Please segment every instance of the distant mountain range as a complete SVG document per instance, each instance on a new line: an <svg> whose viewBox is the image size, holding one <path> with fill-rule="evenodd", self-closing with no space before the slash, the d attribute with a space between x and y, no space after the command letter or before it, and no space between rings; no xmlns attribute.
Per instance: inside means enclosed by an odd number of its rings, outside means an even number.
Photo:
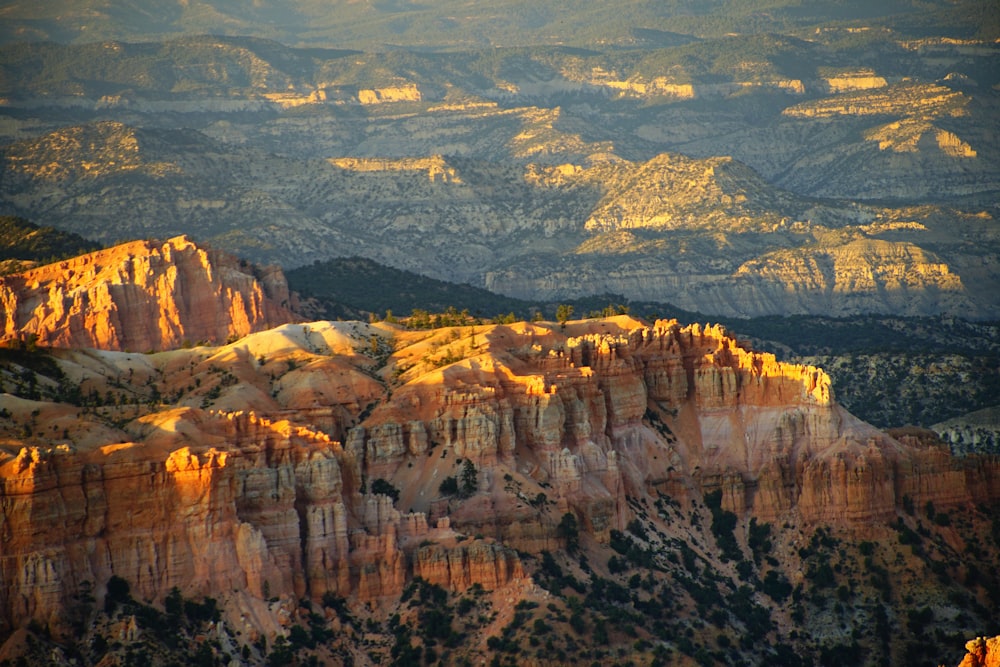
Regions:
<svg viewBox="0 0 1000 667"><path fill-rule="evenodd" d="M531 0L412 2L408 0L351 1L289 0L247 3L234 0L174 0L152 4L138 0L54 0L31 5L6 1L2 5L4 19L0 36L5 41L31 41L87 42L114 39L149 41L192 32L226 35L251 35L298 45L369 49L402 46L422 48L537 45L598 45L622 48L682 43L694 36L713 36L749 32L808 32L829 24L853 26L874 22L917 34L930 30L958 38L998 36L998 18L995 5L984 0L965 0L960 2L901 0L874 3L851 0L843 2L819 2L723 0L630 0L618 3L562 2Z"/></svg>
<svg viewBox="0 0 1000 667"><path fill-rule="evenodd" d="M854 411L875 424L929 423L990 403L997 353L969 342L995 335L989 324L969 325L957 337L944 318L923 320L914 339L912 316L997 317L1000 256L995 208L1000 169L995 136L1000 76L996 46L974 36L981 20L956 33L947 22L928 29L858 15L859 23L831 23L809 33L671 37L623 48L547 46L467 50L460 53L294 48L261 38L188 36L144 43L19 44L1 49L0 110L1 211L104 243L185 234L255 260L284 264L294 287L321 297L326 318L456 308L489 318L512 312L522 319L568 302L582 316L621 302L640 314L730 322L731 328L784 355L829 366L838 395ZM774 318L787 313L845 316L844 320ZM870 389L889 377L896 390L875 396Z"/></svg>
<svg viewBox="0 0 1000 667"><path fill-rule="evenodd" d="M511 3L491 10L541 30L555 20L613 28L621 22L645 26L642 40L566 45L526 32L532 46L468 46L443 52L415 47L356 50L328 38L324 46L290 47L260 36L250 27L278 17L262 2L229 26L255 36L172 36L192 17L226 22L235 5L185 2L139 14L120 4L88 8L96 24L120 39L69 44L22 42L1 48L0 211L102 242L186 234L254 260L292 268L336 257L357 256L438 279L465 283L526 301L550 302L610 293L720 316L752 317L775 314L1000 316L1000 239L994 210L1000 189L1000 148L994 134L1000 111L1000 50L988 35L995 11L989 3L898 3L872 7L858 3L800 5L773 3L625 4L616 21L601 22L609 10ZM406 31L425 17L457 15L457 5L303 4L283 5L283 29L324 16L337 18L336 28L382 30L389 15ZM169 40L128 42L126 26L168 26ZM722 29L738 19L744 30Z"/></svg>
<svg viewBox="0 0 1000 667"><path fill-rule="evenodd" d="M989 214L926 204L918 208L806 198L774 187L749 168L728 158L693 159L666 153L642 162L595 155L576 164L543 164L515 159L507 163L464 157L392 158L299 158L226 142L194 130L142 128L107 121L62 128L0 149L2 208L7 214L44 217L47 223L106 244L126 239L187 234L255 260L294 266L341 255L358 255L436 278L467 283L521 299L549 301L610 293L636 300L671 302L686 310L733 316L804 313L850 315L867 312L912 315L947 313L969 317L996 317L1000 310L997 228ZM517 124L502 133L515 136Z"/></svg>

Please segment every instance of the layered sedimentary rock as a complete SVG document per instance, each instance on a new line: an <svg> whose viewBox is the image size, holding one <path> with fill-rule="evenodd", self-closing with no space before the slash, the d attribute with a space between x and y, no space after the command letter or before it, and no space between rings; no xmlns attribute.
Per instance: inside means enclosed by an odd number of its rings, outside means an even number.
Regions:
<svg viewBox="0 0 1000 667"><path fill-rule="evenodd" d="M828 377L819 369L778 363L772 355L749 352L719 328L661 322L650 328L625 318L567 330L564 338L548 328L526 325L493 328L475 336L486 339L489 350L436 371L418 365L402 376L412 379L373 413L366 431L355 431L354 451L385 474L393 474L428 443L445 445L444 456L468 457L479 465L517 468L537 483L551 485L599 532L623 523L622 496L677 477L680 470L695 475L703 487L726 486L729 505L770 521L791 513L803 521L860 523L893 516L903 496L950 505L990 498L996 492L993 466L975 473L950 457L942 445L918 438L895 439L858 420L834 403ZM405 349L398 354L400 367L419 354ZM589 516L604 497L610 510ZM496 537L511 539L499 518ZM455 522L481 523L458 512Z"/></svg>
<svg viewBox="0 0 1000 667"><path fill-rule="evenodd" d="M464 591L477 583L489 590L498 588L513 578L522 578L524 574L520 560L512 549L492 543L476 542L468 545L462 544L450 549L440 545L431 545L420 547L414 555L414 574L433 584L437 584L454 591Z"/></svg>
<svg viewBox="0 0 1000 667"><path fill-rule="evenodd" d="M62 347L94 347L103 349L147 351L175 348L198 341L222 342L297 319L290 310L291 298L283 275L277 267L255 270L228 254L201 248L182 236L164 242L138 241L0 278L0 321L3 340L35 338L40 345Z"/></svg>
<svg viewBox="0 0 1000 667"><path fill-rule="evenodd" d="M524 574L515 553L484 541L442 552L443 568L427 553L410 561L408 557L422 542L454 536L446 524L431 530L423 513L399 513L388 496L358 494L355 462L340 444L309 428L245 413L222 414L180 409L142 419L150 436L143 441L112 444L84 452L67 445L53 448L24 447L1 465L4 557L0 563L0 616L6 629L32 617L59 629L63 605L88 582L101 584L114 574L129 581L137 598L160 599L174 586L193 594L242 589L257 597L358 593L363 598L398 594L413 573L463 590L476 582L490 590Z"/></svg>
<svg viewBox="0 0 1000 667"><path fill-rule="evenodd" d="M610 142L585 139L610 134L579 132L580 115L562 108L444 105L408 120L352 122L335 133L312 117L283 117L279 136L236 123L212 125L212 138L194 131L142 129L111 121L61 128L0 150L0 197L11 212L109 243L121 237L188 235L260 262L279 262L290 268L352 254L435 278L472 284L528 300L561 300L608 292L636 300L667 302L697 312L744 317L800 313L850 315L869 312L909 315L943 313L986 320L998 317L997 228L989 206L972 204L994 190L999 175L989 133L968 117L986 113L966 95L935 84L841 94L792 106L776 127L734 145L732 132L692 142L709 124L693 118L677 126L673 115L642 120L643 149L625 160ZM358 201L371 225L357 226ZM298 96L310 89L274 92ZM854 111L822 109L846 104ZM973 195L968 207L952 204Z"/></svg>
<svg viewBox="0 0 1000 667"><path fill-rule="evenodd" d="M668 496L687 503L720 489L722 507L745 519L802 525L827 524L862 533L895 519L904 500L945 509L1000 499L1000 465L995 458L954 459L930 431L883 433L853 417L834 402L829 379L819 368L781 364L771 355L747 350L721 328L661 321L651 325L625 316L579 322L496 325L424 332L348 323L317 323L280 327L212 351L181 350L153 355L105 353L99 366L90 352L65 352L58 363L84 386L111 377L125 392L154 389L161 402L110 400L93 419L68 406L0 396L10 420L0 427L0 499L3 557L0 561L0 622L9 630L35 617L57 626L65 605L86 580L100 596L111 574L128 579L137 597L159 601L175 585L189 596L238 589L259 597L320 598L326 593L369 599L396 596L414 575L459 592L475 584L491 590L525 577L525 568L514 549L535 553L566 545L558 524L567 513L599 543L633 519L635 499ZM384 366L361 354L373 337L393 337L395 350ZM218 375L228 372L239 384L217 392ZM225 408L239 402L254 403L256 415ZM351 400L352 386L365 395Z"/></svg>
<svg viewBox="0 0 1000 667"><path fill-rule="evenodd" d="M421 91L415 84L405 83L401 86L372 89L364 89L358 91L358 101L364 105L403 101L418 101L423 99Z"/></svg>

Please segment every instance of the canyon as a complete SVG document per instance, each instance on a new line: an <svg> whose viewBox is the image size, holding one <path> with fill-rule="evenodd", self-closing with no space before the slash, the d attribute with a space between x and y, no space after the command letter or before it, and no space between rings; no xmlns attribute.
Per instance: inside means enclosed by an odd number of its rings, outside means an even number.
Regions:
<svg viewBox="0 0 1000 667"><path fill-rule="evenodd" d="M931 36L867 24L774 34L734 34L662 35L621 50L604 45L470 48L451 54L397 48L385 53L292 47L262 38L189 36L150 42L38 43L0 47L7 78L1 83L0 212L73 232L107 245L128 238L187 236L254 261L291 268L354 255L443 280L465 283L521 299L566 300L607 293L632 300L657 301L718 317L817 314L851 317L871 313L907 316L944 314L986 320L999 317L1000 256L994 202L1000 164L993 128L997 114L996 43L984 37ZM83 62L87 72L67 78L68 64Z"/></svg>
<svg viewBox="0 0 1000 667"><path fill-rule="evenodd" d="M995 665L1000 618L1000 463L996 449L1000 298L999 15L979 0L878 3L637 2L573 7L549 2L289 2L206 0L152 6L133 0L53 2L5 8L0 40L0 667L172 667L179 664L505 667L765 664L791 667Z"/></svg>
<svg viewBox="0 0 1000 667"><path fill-rule="evenodd" d="M816 200L774 188L750 168L730 158L693 158L672 152L634 161L606 156L559 164L500 164L484 159L441 156L389 158L337 157L302 161L249 148L236 148L193 131L141 129L112 121L63 129L9 146L0 158L7 176L0 185L7 211L25 216L44 205L49 223L109 244L122 235L185 235L256 261L298 266L329 257L357 255L440 279L471 284L520 299L560 300L607 293L634 300L668 302L687 310L740 317L780 314L822 314L840 316L877 313L911 316L941 314L988 319L997 314L997 227L989 210L965 213L939 206L903 207ZM957 220L963 232L952 233Z"/></svg>
<svg viewBox="0 0 1000 667"><path fill-rule="evenodd" d="M135 598L155 604L177 590L187 598L218 598L226 627L249 638L282 636L294 623L297 602L343 598L374 622L415 580L460 595L473 587L502 599L562 599L537 559L572 548L586 555L587 569L562 555L559 562L586 582L614 576L623 540L648 551L658 580L672 584L678 609L695 609L680 586L687 579L677 553L736 581L733 559L811 591L816 545L830 539L878 545L894 590L883 602L902 626L908 609L929 605L937 618L948 618L959 600L982 600L963 614L985 614L999 545L970 540L990 522L986 509L1000 500L1000 462L989 456L954 457L931 431L880 432L837 406L828 376L818 368L780 363L771 355L751 351L720 327L627 317L410 330L388 322L282 322L288 311L264 308L252 331L222 343L141 353L110 349L139 335L124 331L84 346L28 349L19 332L7 335L10 355L2 372L0 459L3 557L0 561L0 621L7 637L31 620L57 637L72 637L67 610L85 587L104 600L114 576L127 581ZM150 279L176 274L181 291L223 271L228 260L177 239L166 243L128 244L65 263L73 272L51 265L6 278L5 289L49 275L48 293L59 295L101 256L141 259ZM794 640L792 610L760 593L752 604L774 618L765 634L808 653L843 640L841 630L813 628L814 644ZM928 585L922 572L929 568L977 568L977 578L961 596L947 579ZM485 639L513 614L504 611L455 651L464 656L487 655ZM160 289L152 299L177 310L177 322L195 321L199 305ZM868 584L848 574L859 566L841 549L841 575L860 600ZM903 556L895 535L925 533L922 550ZM767 564L743 559L761 549L754 530L770 529ZM882 649L901 657L911 649L888 638ZM734 528L725 541L715 524L731 514ZM845 612L859 619L871 612L859 603ZM929 509L933 522L918 521L913 507ZM39 340L74 341L40 329ZM219 309L216 316L245 317L245 311ZM354 661L375 660L353 646ZM808 607L813 623L828 612ZM107 308L89 316L110 318Z"/></svg>

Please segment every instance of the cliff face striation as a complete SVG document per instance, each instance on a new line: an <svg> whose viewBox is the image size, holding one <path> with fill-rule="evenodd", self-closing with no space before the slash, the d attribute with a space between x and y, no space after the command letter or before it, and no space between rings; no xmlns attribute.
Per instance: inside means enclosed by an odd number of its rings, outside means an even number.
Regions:
<svg viewBox="0 0 1000 667"><path fill-rule="evenodd" d="M259 598L281 595L321 597L324 593L357 594L365 599L398 594L414 572L433 582L464 588L476 583L493 588L523 574L515 553L498 545L477 542L418 550L411 565L403 551L416 551L419 541L454 536L447 526L429 528L425 515L397 511L388 496L359 496L358 468L350 453L324 434L284 421L275 421L245 413L216 414L181 408L139 419L134 427L147 434L142 442L117 443L82 451L70 446L51 448L25 447L2 464L5 558L0 566L5 627L33 617L58 629L65 605L83 582L103 582L114 573L130 582L137 597L158 599L175 586L190 593L241 590Z"/></svg>
<svg viewBox="0 0 1000 667"><path fill-rule="evenodd" d="M500 325L421 331L340 322L287 325L225 345L144 355L64 350L54 358L62 373L85 391L84 407L0 395L0 405L10 418L0 434L0 502L3 557L0 561L0 622L6 633L34 618L59 631L67 605L80 588L95 583L98 596L112 574L130 581L137 599L160 600L175 586L189 596L241 590L256 598L320 599L326 594L376 601L398 596L413 576L458 592L475 585L491 591L527 579L521 555L562 549L568 537L562 518L571 514L588 543L599 549L637 517L637 500L670 497L697 514L701 497L718 492L721 508L744 519L803 527L825 525L858 536L880 534L905 503L932 504L942 511L1000 499L1000 467L995 459L955 459L927 433L887 435L854 418L835 403L826 373L744 349L721 328L623 317L577 322Z"/></svg>
<svg viewBox="0 0 1000 667"><path fill-rule="evenodd" d="M113 350L164 350L199 341L222 342L297 319L289 309L292 300L282 272L275 267L254 270L230 255L201 248L182 236L164 242L138 241L37 268L18 274L0 277L0 323L3 340L24 339L33 335L41 345L60 347L91 347Z"/></svg>

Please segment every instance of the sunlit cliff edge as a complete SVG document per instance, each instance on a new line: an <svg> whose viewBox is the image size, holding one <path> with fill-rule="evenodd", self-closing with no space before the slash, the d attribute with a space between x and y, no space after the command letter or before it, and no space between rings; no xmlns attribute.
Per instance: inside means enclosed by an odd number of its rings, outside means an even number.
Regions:
<svg viewBox="0 0 1000 667"><path fill-rule="evenodd" d="M128 580L140 599L161 600L175 585L188 596L240 592L235 609L265 597L318 599L327 593L377 601L398 595L415 576L455 591L532 586L523 556L560 548L559 516L577 515L586 544L601 545L637 516L635 502L667 496L696 512L703 492L721 491L722 506L744 519L803 527L825 525L849 535L879 539L904 502L932 503L944 512L1000 498L1000 465L987 458L952 459L944 448L905 435L895 439L853 418L833 401L828 377L819 369L779 363L770 355L746 351L720 328L663 321L651 325L623 316L604 320L467 327L426 332L349 322L290 324L224 345L150 354L63 350L55 356L68 381L105 400L88 408L1 396L0 406L10 414L0 446L4 557L0 562L0 621L7 632L35 618L58 632L70 599L83 582L105 582L113 574ZM444 477L460 474L463 459L475 464L477 491L464 501L438 491ZM229 620L249 636L277 631L244 613ZM377 478L400 490L399 500L370 491ZM792 551L781 554L782 566L797 569ZM715 548L691 544L710 559Z"/></svg>
<svg viewBox="0 0 1000 667"><path fill-rule="evenodd" d="M136 242L4 278L6 312L33 314L11 325L0 375L0 441L0 655L15 657L30 624L56 638L73 636L83 594L108 599L112 578L127 581L135 598L157 605L176 589L188 599L217 598L224 622L213 631L267 644L287 634L306 605L344 598L377 626L416 580L459 595L484 590L495 614L484 614L454 654L470 658L489 655L488 639L504 633L518 600L555 600L550 562L561 562L583 587L617 575L616 554L648 559L650 581L661 579L679 619L697 619L700 593L746 577L798 586L816 598L816 550L832 540L869 544L891 585L850 578L856 563L843 548L837 561L847 594L877 594L899 624L914 600L945 615L957 599L984 610L991 601L996 548L975 536L989 532L988 508L1000 499L1000 460L985 456L954 457L932 432L914 429L884 433L854 417L835 402L829 377L819 368L778 362L773 355L751 351L722 327L629 317L408 330L395 323L294 322L284 278L174 238L166 243ZM773 619L752 629L746 619L733 626L780 643L795 640L804 611L758 592L750 606ZM356 664L379 664L389 645L344 646ZM969 591L945 597L939 565L948 560ZM809 631L831 646L840 636L817 609ZM929 540L919 551L900 552L896 535L919 535ZM732 515L732 542L725 545L715 523ZM247 648L243 662L264 664L264 649ZM914 517L914 506L931 514L931 529ZM705 572L708 589L684 589ZM872 612L859 603L848 612L863 620ZM229 342L184 346L188 337ZM774 528L762 553L761 527ZM56 310L74 293L77 307ZM881 645L903 655L890 636ZM714 641L703 626L695 639Z"/></svg>
<svg viewBox="0 0 1000 667"><path fill-rule="evenodd" d="M966 645L967 654L958 667L995 667L1000 665L1000 636L990 638L982 637L969 641Z"/></svg>
<svg viewBox="0 0 1000 667"><path fill-rule="evenodd" d="M6 277L0 277L0 336L5 340L33 338L42 345L60 347L91 347L120 350L165 350L198 341L221 342L297 319L289 309L292 301L283 274L275 267L257 270L256 275L249 266L228 254L199 247L183 236L163 242L136 241Z"/></svg>

